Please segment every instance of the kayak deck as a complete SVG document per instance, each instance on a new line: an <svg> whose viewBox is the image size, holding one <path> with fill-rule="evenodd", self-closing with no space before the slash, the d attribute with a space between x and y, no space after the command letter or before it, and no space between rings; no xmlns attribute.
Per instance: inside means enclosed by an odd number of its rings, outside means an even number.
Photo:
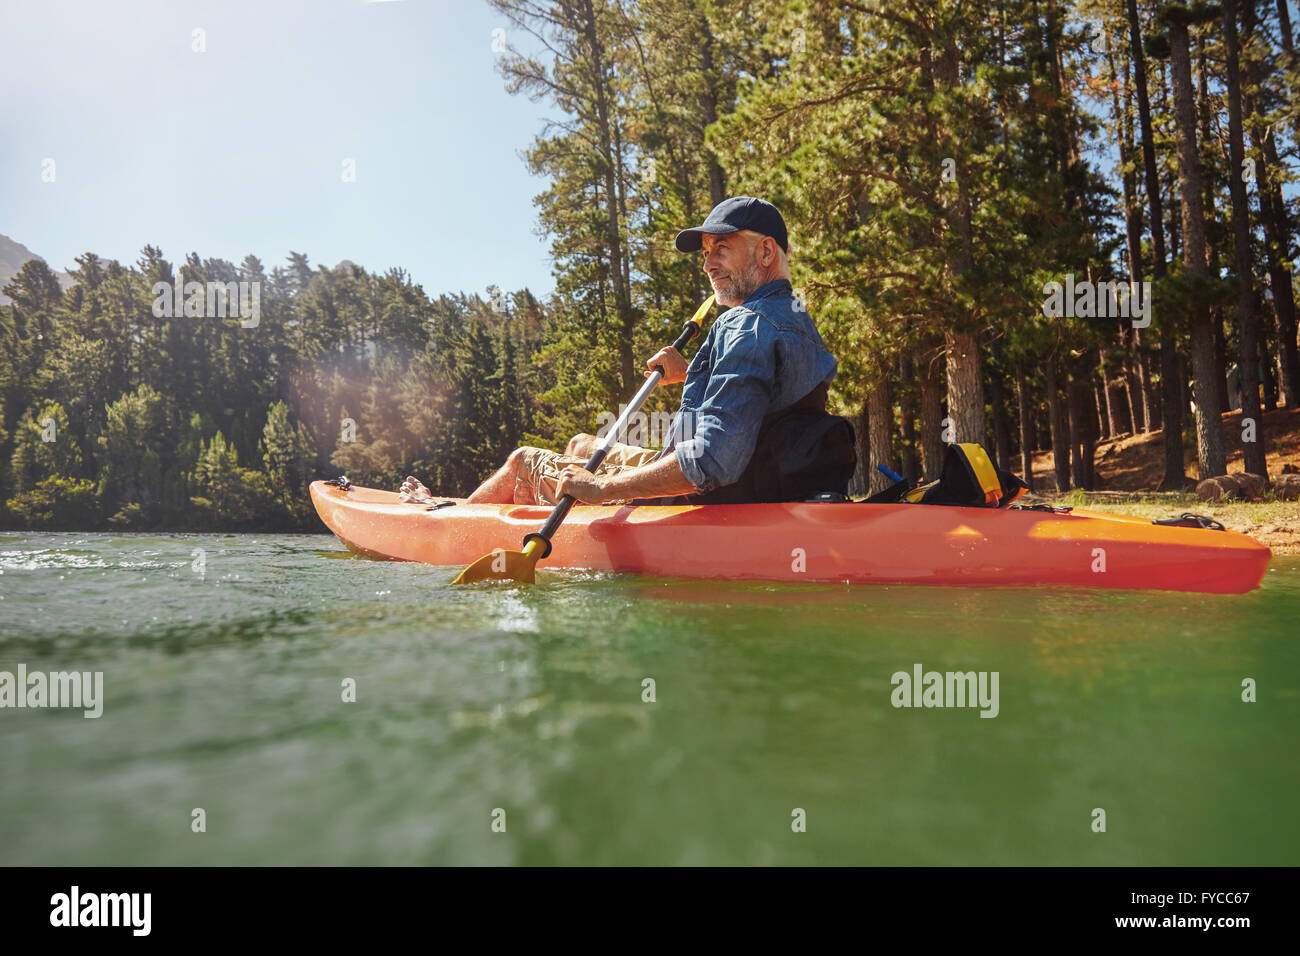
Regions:
<svg viewBox="0 0 1300 956"><path fill-rule="evenodd" d="M899 504L785 503L687 506L574 506L552 539L553 551L539 567L625 572L676 577L891 584L1005 586L1041 585L1241 593L1257 588L1271 559L1271 550L1239 532L1153 525L1148 519L1077 510L1066 513ZM430 510L428 505L399 502L397 493L356 487L343 489L316 480L309 489L321 520L352 550L378 558L463 567L495 549L519 550L525 533L537 530L552 510L546 506L466 503L458 498L455 505Z"/></svg>

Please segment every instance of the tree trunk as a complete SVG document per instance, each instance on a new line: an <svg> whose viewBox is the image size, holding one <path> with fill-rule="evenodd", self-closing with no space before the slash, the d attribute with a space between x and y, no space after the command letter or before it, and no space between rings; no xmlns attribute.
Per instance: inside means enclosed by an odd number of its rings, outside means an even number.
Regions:
<svg viewBox="0 0 1300 956"><path fill-rule="evenodd" d="M1002 339L997 337L992 344L993 361L987 369L989 380L989 405L994 434L994 460L999 467L1010 470L1010 454L1011 438L1006 415L1005 395L1002 359Z"/></svg>
<svg viewBox="0 0 1300 956"><path fill-rule="evenodd" d="M1091 490L1093 482L1093 461L1096 439L1097 408L1092 398L1093 392L1089 378L1084 376L1072 376L1067 386L1069 406L1069 435L1071 455L1071 479L1075 487L1084 490Z"/></svg>
<svg viewBox="0 0 1300 956"><path fill-rule="evenodd" d="M1141 283L1144 275L1144 265L1142 257L1142 212L1138 201L1135 171L1132 166L1134 147L1132 126L1131 83L1127 69L1124 74L1122 106L1117 82L1111 84L1112 109L1117 131L1125 223L1126 248L1130 282ZM1136 392L1137 378L1127 357L1122 363L1121 372L1127 390L1129 432L1136 433L1139 407ZM1111 390L1107 383L1106 351L1101 352L1101 371L1103 386L1106 390L1106 407L1112 435L1117 434L1117 408L1112 403ZM1107 33L1106 55L1112 79L1118 80L1119 74L1109 33ZM1121 326L1121 342L1127 345L1131 353L1135 354L1135 340L1139 330L1130 327L1126 330Z"/></svg>
<svg viewBox="0 0 1300 956"><path fill-rule="evenodd" d="M983 443L985 439L985 409L978 343L975 334L948 331L945 336L946 342L948 404L949 416L952 420L955 441Z"/></svg>
<svg viewBox="0 0 1300 956"><path fill-rule="evenodd" d="M1184 401L1181 365L1172 336L1163 337L1160 352L1162 386L1161 391L1161 414L1163 434L1164 466L1164 475L1158 487L1161 490L1182 490L1187 484L1183 454L1182 431L1186 406ZM1171 440L1171 432L1176 440Z"/></svg>
<svg viewBox="0 0 1300 956"><path fill-rule="evenodd" d="M927 349L922 348L918 353L916 359L921 395L920 420L920 448L924 481L936 480L940 474L944 449L943 432L943 391L940 374L931 360Z"/></svg>
<svg viewBox="0 0 1300 956"><path fill-rule="evenodd" d="M1162 429L1160 386L1156 380L1152 358L1152 350L1145 345L1145 336L1137 340L1143 344L1137 345L1134 359L1135 371L1139 378L1139 386L1141 390L1139 397L1142 406L1143 424L1145 432L1149 433Z"/></svg>
<svg viewBox="0 0 1300 956"><path fill-rule="evenodd" d="M1150 104L1147 89L1145 57L1143 51L1140 23L1136 0L1126 0L1135 93L1137 97L1143 156L1143 167L1150 213L1153 250L1152 263L1154 281L1159 281L1166 273L1167 264L1160 182L1155 157ZM1175 337L1168 322L1161 322L1160 350L1162 370L1161 397L1163 407L1158 419L1164 427L1163 438L1165 465L1161 488L1181 488L1184 482L1181 417L1177 413L1177 399L1173 391L1177 381L1170 371L1176 368ZM1147 405L1147 420L1149 424L1157 420L1153 402Z"/></svg>
<svg viewBox="0 0 1300 956"><path fill-rule="evenodd" d="M879 374L868 396L867 409L869 436L870 468L867 476L872 494L877 493L892 485L892 481L876 468L880 464L893 471L897 471L892 448L894 425L891 381L888 374Z"/></svg>
<svg viewBox="0 0 1300 956"><path fill-rule="evenodd" d="M992 417L994 434L994 458L999 467L1010 470L1010 435L1005 416L1003 383L1000 376L995 375L990 380L990 409Z"/></svg>
<svg viewBox="0 0 1300 956"><path fill-rule="evenodd" d="M1084 490L1093 490L1095 486L1094 462L1100 416L1093 376L1088 373L1097 358L1085 355L1082 359L1075 362L1071 375L1071 386L1073 399L1072 416L1073 441L1072 454L1072 472L1076 486Z"/></svg>
<svg viewBox="0 0 1300 956"><path fill-rule="evenodd" d="M1277 350L1270 350L1270 343L1265 329L1260 328L1259 345L1258 368L1262 375L1262 382L1264 405L1266 409L1278 409L1280 399L1279 388L1280 367L1275 360Z"/></svg>
<svg viewBox="0 0 1300 956"><path fill-rule="evenodd" d="M1209 306L1209 318L1213 339L1215 373L1214 386L1220 413L1230 410L1227 384L1227 348L1224 327L1225 316L1223 307L1216 302ZM1206 61L1205 37L1203 32L1197 32L1197 75L1198 93L1197 102L1200 142L1206 145L1213 140L1210 119L1209 72ZM1202 178L1203 195L1202 200L1207 234L1212 230L1217 232L1220 225L1212 177L1205 174ZM1222 273L1218 244L1207 243L1208 275L1217 277Z"/></svg>
<svg viewBox="0 0 1300 956"><path fill-rule="evenodd" d="M953 421L956 441L983 443L985 439L985 405L978 340L974 333L966 330L962 324L976 317L960 314L945 332L947 364L948 412ZM961 291L967 276L975 266L971 203L966 177L959 175L956 182L956 197L945 209L945 217L956 239L946 263L953 289ZM943 90L952 92L963 85L961 50L954 34L946 32L934 72Z"/></svg>
<svg viewBox="0 0 1300 956"><path fill-rule="evenodd" d="M862 412L851 417L855 438L855 447L857 458L854 473L849 484L849 495L854 496L864 496L868 494L870 484L868 476L870 469L869 417L865 401Z"/></svg>
<svg viewBox="0 0 1300 956"><path fill-rule="evenodd" d="M1296 54L1288 4L1288 0L1276 0L1280 36L1281 44L1290 61L1294 64ZM1292 127L1294 134L1293 142L1300 139L1300 119L1293 111L1292 116ZM1297 91L1293 84L1291 90L1291 96L1293 103L1297 98ZM1253 7L1251 15L1253 19Z"/></svg>
<svg viewBox="0 0 1300 956"><path fill-rule="evenodd" d="M1082 446L1084 421L1082 397L1083 388L1081 384L1071 378L1066 381L1066 390L1069 419L1070 479L1073 487L1083 489L1085 485L1083 470Z"/></svg>
<svg viewBox="0 0 1300 956"><path fill-rule="evenodd" d="M1015 366L1015 377L1017 397L1020 443L1020 474L1030 491L1034 491L1032 461L1035 442L1033 432L1032 411L1026 385L1026 379L1023 363L1017 362Z"/></svg>
<svg viewBox="0 0 1300 956"><path fill-rule="evenodd" d="M1131 282L1139 283L1145 280L1145 268L1142 256L1142 234L1143 216L1138 190L1136 171L1131 168L1135 149L1132 118L1132 74L1126 69L1124 73L1122 108L1117 90L1112 87L1112 106L1119 135L1120 158L1123 170L1122 183L1125 218L1126 243ZM1133 435L1140 429L1148 433L1153 430L1155 396L1149 378L1149 360L1145 353L1141 330L1130 327L1122 337L1127 343L1129 355L1124 365L1124 376L1127 389L1129 421ZM1109 43L1107 55L1112 76L1119 76Z"/></svg>
<svg viewBox="0 0 1300 956"><path fill-rule="evenodd" d="M1143 220L1141 208L1138 201L1135 172L1132 168L1133 150L1131 112L1129 108L1130 86L1129 78L1126 71L1124 85L1124 104L1121 108L1118 90L1112 85L1112 108L1119 138L1119 158L1122 169L1121 185L1125 214L1126 247L1131 281L1141 282L1144 274L1141 237ZM1108 43L1107 58L1113 76L1118 76L1115 60Z"/></svg>
<svg viewBox="0 0 1300 956"><path fill-rule="evenodd" d="M912 354L905 350L901 353L899 362L900 384L899 404L901 415L901 426L903 442L902 465L902 476L914 485L921 479L917 446L914 386L915 380Z"/></svg>
<svg viewBox="0 0 1300 956"><path fill-rule="evenodd" d="M1191 372L1188 360L1183 355L1178 356L1179 381L1181 390L1180 394L1181 408L1185 413L1189 411L1194 401L1194 392L1191 381Z"/></svg>
<svg viewBox="0 0 1300 956"><path fill-rule="evenodd" d="M1095 400L1096 389L1082 388L1082 395L1085 406L1089 405L1093 407L1085 407L1083 417L1085 425L1082 437L1081 449L1083 488L1090 491L1096 489L1095 455L1098 436L1093 424L1098 420L1098 411Z"/></svg>
<svg viewBox="0 0 1300 956"><path fill-rule="evenodd" d="M1283 403L1289 408L1300 407L1300 352L1297 348L1297 317L1293 279L1281 251L1289 240L1290 228L1287 222L1286 209L1279 191L1266 179L1261 181L1260 209L1266 247L1267 269L1273 296L1276 335L1279 343L1278 362ZM1276 152L1271 145L1273 137L1269 137L1264 152ZM1278 162L1275 154L1270 161ZM1266 166L1270 159L1266 156Z"/></svg>
<svg viewBox="0 0 1300 956"><path fill-rule="evenodd" d="M1194 280L1207 279L1207 258L1200 161L1196 139L1196 117L1190 65L1188 26L1182 16L1170 16L1170 68L1175 109L1183 243L1183 263L1186 274ZM1194 379L1198 464L1202 478L1226 473L1226 468L1213 333L1208 307L1203 296L1195 295L1192 304L1190 347Z"/></svg>
<svg viewBox="0 0 1300 956"><path fill-rule="evenodd" d="M1119 377L1106 387L1106 402L1114 411L1110 425L1110 437L1114 438L1126 434L1137 434L1139 429L1135 427L1131 408L1128 404L1128 356L1121 352L1122 359L1119 363Z"/></svg>
<svg viewBox="0 0 1300 956"><path fill-rule="evenodd" d="M1229 411L1229 401L1227 385L1228 366L1227 345L1224 327L1225 315L1221 306L1213 306L1211 311L1214 340L1216 377L1215 381L1220 413ZM1213 275L1217 275L1221 272L1216 255Z"/></svg>
<svg viewBox="0 0 1300 956"><path fill-rule="evenodd" d="M1093 408L1095 416L1094 433L1099 438L1108 438L1110 434L1109 426L1106 415L1105 403L1101 394L1104 385L1098 385L1094 380L1090 385Z"/></svg>
<svg viewBox="0 0 1300 956"><path fill-rule="evenodd" d="M1145 433L1150 431L1145 419L1145 410L1143 406L1143 390L1139 372L1140 364L1135 354L1131 352L1125 359L1123 369L1124 387L1129 419L1132 425L1131 433L1135 435L1139 432Z"/></svg>
<svg viewBox="0 0 1300 956"><path fill-rule="evenodd" d="M616 322L621 333L618 338L618 371L624 394L631 394L640 384L633 368L632 346L635 323L628 275L624 268L624 252L620 226L616 177L621 158L614 154L614 138L606 51L598 31L597 19L591 0L582 0L580 12L583 32L590 61L590 77L595 99L594 103L599 137L598 152L604 183L603 210L610 278L615 300Z"/></svg>
<svg viewBox="0 0 1300 956"><path fill-rule="evenodd" d="M1071 470L1070 463L1070 428L1066 403L1062 401L1058 379L1057 359L1051 357L1044 366L1051 432L1051 444L1053 456L1053 467L1057 492L1069 491Z"/></svg>
<svg viewBox="0 0 1300 956"><path fill-rule="evenodd" d="M1163 385L1156 381L1152 352L1144 346L1139 349L1137 358L1142 387L1142 399L1146 431L1153 432L1163 428L1162 406L1163 398ZM1160 348L1154 353L1159 356Z"/></svg>
<svg viewBox="0 0 1300 956"><path fill-rule="evenodd" d="M1254 297L1248 199L1241 175L1244 151L1236 10L1236 0L1224 0L1223 10L1228 95L1230 164L1229 176L1234 242L1234 266L1237 284L1237 319L1239 335L1242 422L1254 421L1255 427L1254 441L1243 441L1244 471L1267 477L1263 432L1262 411L1260 407L1258 370L1255 358L1258 354L1258 339Z"/></svg>
<svg viewBox="0 0 1300 956"><path fill-rule="evenodd" d="M707 17L700 17L699 27L702 34L698 41L701 57L702 88L700 97L701 107L701 117L705 130L718 120L718 101L717 92L713 84L715 78L714 59L714 46L717 41L712 34ZM711 203L714 207L726 198L725 176L715 153L706 147L706 158Z"/></svg>
<svg viewBox="0 0 1300 956"><path fill-rule="evenodd" d="M1288 264L1291 227L1277 172L1282 169L1276 147L1277 138L1268 124L1263 97L1248 94L1250 87L1261 85L1266 78L1262 74L1262 63L1255 64L1241 89L1243 113L1251 114L1249 132L1253 147L1263 155L1264 163L1257 171L1257 188L1269 280L1272 292L1277 342L1278 379L1284 404L1289 408L1300 407L1300 353L1297 349L1297 318L1293 278ZM1285 51L1292 54L1289 20L1285 10L1286 0L1279 0L1279 25ZM1256 12L1254 3L1241 3L1244 39L1248 42L1255 26ZM1236 173L1242 172L1239 164Z"/></svg>
<svg viewBox="0 0 1300 956"><path fill-rule="evenodd" d="M1097 367L1092 368L1089 378L1089 384L1094 396L1094 408L1096 412L1097 419L1095 424L1098 436L1102 438L1108 438L1112 435L1109 413L1106 378L1103 358Z"/></svg>
<svg viewBox="0 0 1300 956"><path fill-rule="evenodd" d="M1122 434L1134 432L1130 411L1126 403L1125 384L1126 364L1121 360L1118 379L1111 378L1107 373L1108 352L1102 351L1100 355L1099 369L1101 374L1101 386L1104 396L1104 421L1106 425L1104 437L1113 439Z"/></svg>

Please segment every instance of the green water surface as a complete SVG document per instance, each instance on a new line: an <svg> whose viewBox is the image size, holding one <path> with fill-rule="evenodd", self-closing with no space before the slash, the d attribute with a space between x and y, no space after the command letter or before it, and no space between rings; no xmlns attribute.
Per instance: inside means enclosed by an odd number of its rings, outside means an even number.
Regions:
<svg viewBox="0 0 1300 956"><path fill-rule="evenodd" d="M354 559L327 535L212 535L0 534L0 670L103 672L103 717L68 709L0 709L0 864L1299 864L1300 558L1275 559L1261 590L1243 596L1035 589L992 590L703 582L561 572L541 573L538 586L449 586L456 569ZM923 670L999 673L999 715L982 719L977 708L894 708L892 674ZM1244 678L1257 682L1257 702L1242 702ZM206 832L193 832L194 809L204 809ZM345 679L355 680L356 702L343 701ZM1095 808L1105 810L1105 832L1094 832Z"/></svg>

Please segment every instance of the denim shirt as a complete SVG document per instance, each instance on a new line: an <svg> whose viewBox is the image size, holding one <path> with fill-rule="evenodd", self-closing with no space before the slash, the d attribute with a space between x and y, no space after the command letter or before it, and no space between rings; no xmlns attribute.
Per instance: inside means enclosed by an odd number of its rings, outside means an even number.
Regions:
<svg viewBox="0 0 1300 956"><path fill-rule="evenodd" d="M814 323L793 297L790 281L781 278L762 285L741 304L726 311L715 321L688 368L681 403L659 458L672 450L686 478L702 493L738 481L753 455L763 417L793 405L820 384L834 379L838 361L829 353Z"/></svg>

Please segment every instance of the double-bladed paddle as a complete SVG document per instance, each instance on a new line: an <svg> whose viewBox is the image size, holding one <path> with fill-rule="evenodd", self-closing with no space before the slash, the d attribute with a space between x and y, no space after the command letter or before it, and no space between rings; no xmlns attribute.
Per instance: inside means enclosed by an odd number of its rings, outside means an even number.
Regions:
<svg viewBox="0 0 1300 956"><path fill-rule="evenodd" d="M576 499L566 494L556 505L540 530L525 535L522 551L496 550L475 561L463 570L453 583L459 584L490 580L510 580L527 583L534 583L536 563L550 554L552 536L562 523ZM637 412L663 376L663 367L655 366L645 382L601 441L585 465L586 470L595 473L619 435L623 434L631 418ZM680 352L700 331L705 317L716 297L710 294L686 325L672 346Z"/></svg>

